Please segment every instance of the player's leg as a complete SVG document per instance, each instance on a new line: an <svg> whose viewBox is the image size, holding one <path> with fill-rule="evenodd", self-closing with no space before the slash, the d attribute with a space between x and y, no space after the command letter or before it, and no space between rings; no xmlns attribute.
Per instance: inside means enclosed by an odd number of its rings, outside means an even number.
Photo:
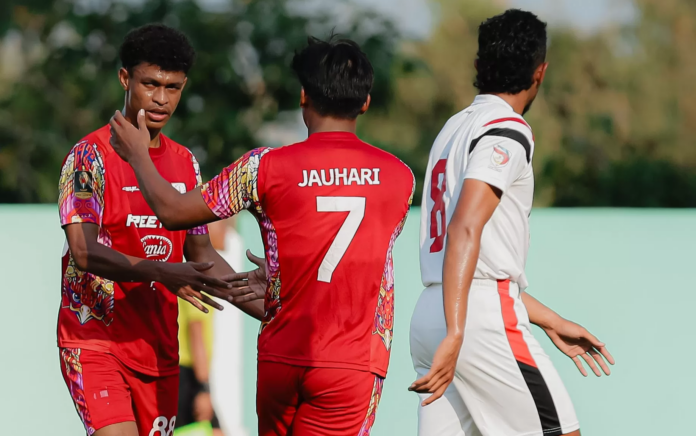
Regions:
<svg viewBox="0 0 696 436"><path fill-rule="evenodd" d="M369 372L354 370L327 368L308 368L305 372L300 389L301 401L291 428L292 435L311 436L369 436L371 430L375 421L378 405L381 397L384 379Z"/></svg>
<svg viewBox="0 0 696 436"><path fill-rule="evenodd" d="M185 426L195 422L193 411L193 406L195 397L198 391L197 386L197 381L193 369L189 367L180 366L179 381L179 389L177 415L175 426L177 428Z"/></svg>
<svg viewBox="0 0 696 436"><path fill-rule="evenodd" d="M127 381L131 387L135 419L140 436L172 436L176 425L178 404L179 378L178 374L160 377L147 376L125 368Z"/></svg>
<svg viewBox="0 0 696 436"><path fill-rule="evenodd" d="M305 368L273 362L259 362L257 374L257 402L258 432L259 436L283 436L292 434L290 429L299 405L299 390L300 378Z"/></svg>
<svg viewBox="0 0 696 436"><path fill-rule="evenodd" d="M442 290L441 286L434 286L424 290L417 303L411 320L410 333L410 347L413 364L418 378L423 377L429 371L435 351L446 334L446 328L443 309ZM450 387L438 401L424 407L420 404L431 394L419 394L418 417L418 436L481 436L468 410L460 393L454 386Z"/></svg>
<svg viewBox="0 0 696 436"><path fill-rule="evenodd" d="M138 431L134 423L135 419L132 408L130 390L119 364L114 357L109 354L80 349L60 348L60 359L61 371L79 416L83 423L87 434L97 436L138 436Z"/></svg>
<svg viewBox="0 0 696 436"><path fill-rule="evenodd" d="M463 346L457 368L458 376L453 384L463 397L479 429L484 436L504 434L510 436L557 436L578 430L579 426L569 397L550 361L532 335L527 315L516 286L507 282L475 281L470 292Z"/></svg>

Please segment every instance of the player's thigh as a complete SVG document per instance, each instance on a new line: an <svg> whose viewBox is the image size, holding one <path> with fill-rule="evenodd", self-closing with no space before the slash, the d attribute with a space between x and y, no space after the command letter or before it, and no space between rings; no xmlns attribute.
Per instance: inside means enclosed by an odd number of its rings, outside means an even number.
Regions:
<svg viewBox="0 0 696 436"><path fill-rule="evenodd" d="M576 430L578 425L569 397L553 366L532 334L526 310L520 298L517 288L506 283L486 282L471 287L463 347L457 366L457 373L454 385L461 394L479 429L484 436L503 434L511 436L556 436Z"/></svg>
<svg viewBox="0 0 696 436"><path fill-rule="evenodd" d="M176 417L178 405L179 374L157 377L149 376L129 370L127 374L127 379L131 388L131 393L133 400L133 408L139 433L142 436L172 436L176 425Z"/></svg>
<svg viewBox="0 0 696 436"><path fill-rule="evenodd" d="M134 421L130 421L121 423L109 425L98 430L92 436L138 436L138 427Z"/></svg>
<svg viewBox="0 0 696 436"><path fill-rule="evenodd" d="M312 368L307 370L302 381L301 393L302 399L292 425L292 434L306 436L368 436L375 421L378 405L381 397L384 379L374 374L368 372L353 370L326 368Z"/></svg>
<svg viewBox="0 0 696 436"><path fill-rule="evenodd" d="M131 422L135 421L131 402L130 389L118 361L110 354L81 349L60 348L60 362L62 374L71 397L88 435L92 434L111 425Z"/></svg>
<svg viewBox="0 0 696 436"><path fill-rule="evenodd" d="M284 436L290 434L290 428L296 414L299 403L299 390L300 378L306 368L272 362L258 362L257 381L257 400L256 404L257 410L259 436Z"/></svg>

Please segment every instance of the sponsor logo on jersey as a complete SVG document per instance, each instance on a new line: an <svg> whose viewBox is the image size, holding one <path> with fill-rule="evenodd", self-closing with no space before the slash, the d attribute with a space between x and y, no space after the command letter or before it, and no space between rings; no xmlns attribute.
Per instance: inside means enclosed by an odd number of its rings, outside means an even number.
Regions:
<svg viewBox="0 0 696 436"><path fill-rule="evenodd" d="M186 192L186 185L183 183L175 182L171 184L174 188L182 194L185 194Z"/></svg>
<svg viewBox="0 0 696 436"><path fill-rule="evenodd" d="M89 199L93 197L93 183L92 176L91 172L85 171L76 171L74 177L74 193L77 198L82 199Z"/></svg>
<svg viewBox="0 0 696 436"><path fill-rule="evenodd" d="M300 187L324 186L338 186L342 185L347 186L354 185L380 185L379 174L381 168L375 168L371 169L367 168L331 168L333 169L309 170L302 170L302 182L297 185Z"/></svg>
<svg viewBox="0 0 696 436"><path fill-rule="evenodd" d="M500 145L495 145L491 157L491 163L496 167L502 167L508 164L510 160L511 156L510 152L505 148Z"/></svg>
<svg viewBox="0 0 696 436"><path fill-rule="evenodd" d="M122 190L128 192L136 192L140 191L138 187L136 186L129 186L125 187L122 187Z"/></svg>
<svg viewBox="0 0 696 436"><path fill-rule="evenodd" d="M172 242L166 237L159 235L146 235L141 240L146 257L149 260L165 262L170 258L173 248Z"/></svg>
<svg viewBox="0 0 696 436"><path fill-rule="evenodd" d="M159 228L163 228L156 216L144 215L137 215L129 214L126 223L126 227L130 227L133 226L137 228L152 228L150 229Z"/></svg>

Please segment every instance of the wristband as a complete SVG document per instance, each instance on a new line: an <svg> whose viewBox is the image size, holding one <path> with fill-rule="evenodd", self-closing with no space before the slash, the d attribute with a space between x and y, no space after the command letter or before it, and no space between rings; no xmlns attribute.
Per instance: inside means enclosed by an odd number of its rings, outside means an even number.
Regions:
<svg viewBox="0 0 696 436"><path fill-rule="evenodd" d="M207 393L211 392L210 391L210 387L208 382L201 382L200 385L200 392Z"/></svg>

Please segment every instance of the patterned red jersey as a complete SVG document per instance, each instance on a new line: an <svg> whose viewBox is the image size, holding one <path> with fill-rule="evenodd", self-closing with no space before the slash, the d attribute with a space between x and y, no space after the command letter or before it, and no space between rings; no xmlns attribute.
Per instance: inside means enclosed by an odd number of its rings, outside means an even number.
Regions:
<svg viewBox="0 0 696 436"><path fill-rule="evenodd" d="M396 157L361 141L353 134L342 132L314 133L304 142L277 149L257 149L248 153L203 187L203 197L210 208L219 218L226 218L244 209L250 210L259 221L264 242L269 283L265 303L265 314L259 339L259 360L314 367L332 367L370 371L384 377L387 371L393 329L394 301L392 249L406 219L414 189L414 178L410 169Z"/></svg>
<svg viewBox="0 0 696 436"><path fill-rule="evenodd" d="M62 302L58 320L58 346L66 348L80 348L113 354L131 369L150 375L163 376L178 373L178 314L177 297L159 283L115 282L78 270L66 244L63 255L62 276ZM111 149L109 125L87 136L72 148L64 162L60 178L59 210L61 225L76 223L94 223L100 226L98 242L124 254L150 260L166 262L182 262L184 242L187 234L207 234L205 226L186 231L168 231L163 227L142 196L133 170ZM161 135L159 148L150 148L150 155L160 174L182 193L195 188L200 184L199 165L188 149Z"/></svg>

